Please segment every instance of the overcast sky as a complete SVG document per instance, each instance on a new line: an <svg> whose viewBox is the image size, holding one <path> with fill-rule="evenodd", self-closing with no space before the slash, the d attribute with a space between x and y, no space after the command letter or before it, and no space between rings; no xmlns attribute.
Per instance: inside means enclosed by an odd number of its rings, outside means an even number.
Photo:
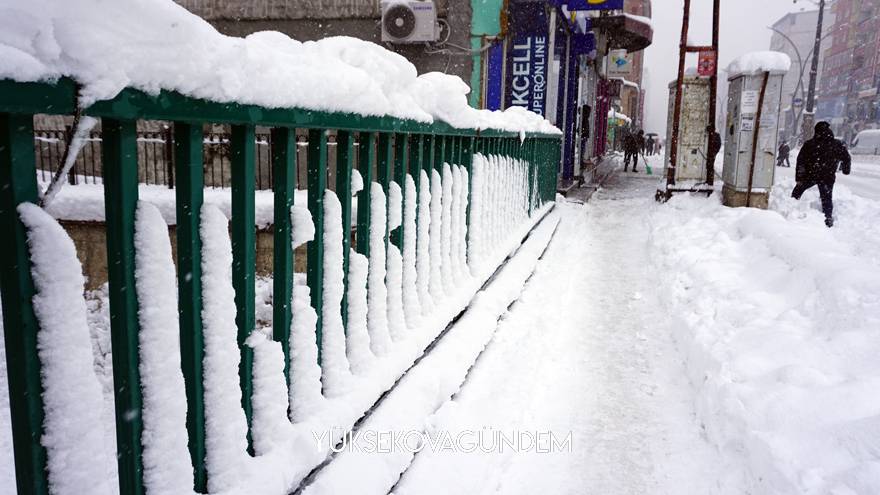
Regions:
<svg viewBox="0 0 880 495"><path fill-rule="evenodd" d="M647 48L645 57L647 98L645 111L646 129L650 132L665 133L668 101L668 83L676 78L678 62L678 44L680 39L683 8L683 0L653 0L652 7L654 33L653 44ZM721 0L720 46L720 68L725 68L737 56L756 50L767 50L772 32L766 28L788 12L815 9L809 1L799 0L796 5L790 0ZM702 45L711 44L712 0L691 0L690 42ZM689 60L687 66L696 65L696 56L692 54L693 60Z"/></svg>

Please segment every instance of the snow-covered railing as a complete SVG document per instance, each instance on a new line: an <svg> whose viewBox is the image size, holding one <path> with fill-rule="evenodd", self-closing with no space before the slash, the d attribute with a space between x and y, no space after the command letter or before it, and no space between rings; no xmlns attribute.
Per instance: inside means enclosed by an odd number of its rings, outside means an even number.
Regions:
<svg viewBox="0 0 880 495"><path fill-rule="evenodd" d="M53 84L0 81L0 222L7 238L0 245L0 275L18 492L107 493L114 490L105 473L118 474L120 493L288 493L329 451L470 301L479 288L554 199L560 135L455 128L445 123L212 102L165 91L152 95L131 89L85 108L82 114L101 119L116 433L114 453L100 423L101 399L89 354L89 337L82 297L83 281L73 244L55 220L39 207L33 140L34 114L73 115L77 98L75 82L64 78ZM257 126L271 127L274 207L274 305L271 328L259 328L255 319L254 133ZM167 225L153 204L138 199L136 123L138 119L173 121L176 186L176 260L172 258ZM231 124L231 218L203 201L203 127L205 123ZM328 188L327 132L335 132L337 142L335 188ZM307 168L307 204L293 204L297 166ZM296 163L295 129L308 130L307 163ZM294 249L307 243L306 273L293 273ZM333 432L318 443L316 432ZM351 216L356 196L357 218Z"/></svg>

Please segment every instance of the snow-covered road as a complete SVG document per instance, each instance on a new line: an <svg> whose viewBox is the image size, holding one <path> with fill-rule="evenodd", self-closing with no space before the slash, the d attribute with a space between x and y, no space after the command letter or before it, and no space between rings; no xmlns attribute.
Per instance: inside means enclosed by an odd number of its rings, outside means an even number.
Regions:
<svg viewBox="0 0 880 495"><path fill-rule="evenodd" d="M709 493L721 477L725 465L701 436L693 411L692 393L680 358L664 325L655 324L668 318L656 295L657 283L650 268L646 211L655 207L652 198L656 180L616 176L586 207L563 203L559 206L561 222L557 235L521 297L499 325L494 338L475 365L461 391L428 420L429 432L447 431L455 435L469 431L550 432L558 439L571 433L570 447L552 452L486 452L458 453L425 449L417 455L393 492L398 494L499 493L579 493L637 494L652 493Z"/></svg>
<svg viewBox="0 0 880 495"><path fill-rule="evenodd" d="M837 183L846 186L853 194L869 199L880 200L880 156L866 155L852 155L852 170L850 175L837 174ZM776 167L777 182L787 178L793 180L797 155L793 153L791 159L792 167Z"/></svg>

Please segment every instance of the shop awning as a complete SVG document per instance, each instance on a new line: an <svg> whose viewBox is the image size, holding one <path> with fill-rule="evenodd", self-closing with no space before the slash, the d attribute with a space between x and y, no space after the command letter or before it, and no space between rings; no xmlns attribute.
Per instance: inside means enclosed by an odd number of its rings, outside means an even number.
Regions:
<svg viewBox="0 0 880 495"><path fill-rule="evenodd" d="M594 28L602 31L608 37L610 49L624 49L630 52L640 51L651 45L653 37L653 30L650 20L641 17L621 14L622 15L603 16L592 18L591 21Z"/></svg>

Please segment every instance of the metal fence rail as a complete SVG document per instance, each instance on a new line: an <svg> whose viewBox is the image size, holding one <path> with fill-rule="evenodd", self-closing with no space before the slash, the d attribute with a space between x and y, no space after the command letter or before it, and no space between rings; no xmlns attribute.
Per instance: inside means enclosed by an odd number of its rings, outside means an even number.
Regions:
<svg viewBox="0 0 880 495"><path fill-rule="evenodd" d="M290 302L293 285L290 210L296 185L305 183L316 232L307 249L307 277L314 309L322 314L323 190L335 189L342 204L344 232L356 224L353 248L369 257L369 229L389 227L370 225L370 187L357 193L358 216L351 219L351 173L357 166L368 185L374 179L388 192L390 181L442 168L444 161L460 164L470 173L473 153L489 153L521 159L529 163L529 211L554 199L560 146L559 135L529 134L523 139L515 133L488 130L458 129L441 122L429 124L392 118L214 103L167 91L153 96L129 88L110 101L97 102L83 113L102 119L102 133L89 141L76 171L85 182L103 183L105 198L114 389L120 494L143 494L140 415L130 413L140 410L137 297L135 288L134 225L139 183L175 185L177 216L177 258L182 368L188 405L187 424L196 491L206 492L202 319L200 213L205 185L232 188L231 229L235 299L241 364L242 405L250 425L252 349L243 343L254 328L255 239L254 190L262 187L274 190L274 300ZM71 115L75 110L76 94L74 81L64 79L54 84L0 81L0 225L8 237L0 246L0 276L18 493L47 494L46 451L40 442L44 415L37 338L39 326L32 307L34 291L26 233L15 209L20 203L38 201L37 171L53 171L61 157L55 145L66 139L61 130L34 136L34 114ZM289 363L290 304L274 305L273 338L281 344ZM171 121L169 131L157 135L137 133L137 120ZM206 168L212 158L208 146L227 148L228 161ZM205 123L230 125L229 135L204 134ZM390 233L394 244L403 243L403 234ZM268 134L256 134L257 127L270 129ZM316 335L320 346L321 328L319 319ZM297 143L297 136L307 136L307 141Z"/></svg>

